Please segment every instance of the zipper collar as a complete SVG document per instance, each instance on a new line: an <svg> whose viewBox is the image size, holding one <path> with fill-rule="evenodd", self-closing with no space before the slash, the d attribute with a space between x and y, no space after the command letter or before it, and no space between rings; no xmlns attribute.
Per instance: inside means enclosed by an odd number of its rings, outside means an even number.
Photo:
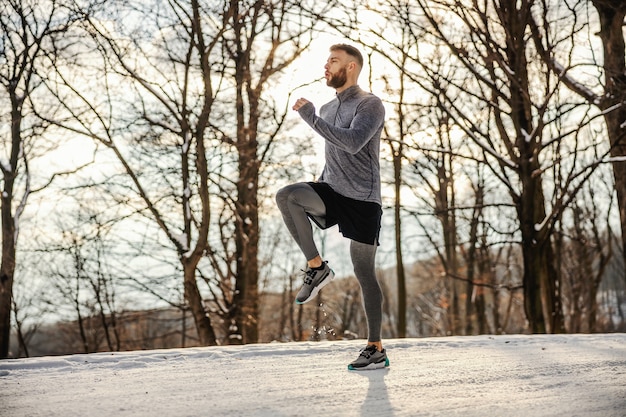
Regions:
<svg viewBox="0 0 626 417"><path fill-rule="evenodd" d="M350 98L357 95L361 90L359 86L357 85L353 85L347 89L336 95L336 96L340 102Z"/></svg>

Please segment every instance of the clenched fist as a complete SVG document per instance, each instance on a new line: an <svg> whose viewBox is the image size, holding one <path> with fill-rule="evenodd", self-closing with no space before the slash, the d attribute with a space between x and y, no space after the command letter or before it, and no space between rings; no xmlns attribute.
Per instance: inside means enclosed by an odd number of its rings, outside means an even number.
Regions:
<svg viewBox="0 0 626 417"><path fill-rule="evenodd" d="M310 102L310 101L304 98L299 98L293 106L293 110L298 111L301 107Z"/></svg>

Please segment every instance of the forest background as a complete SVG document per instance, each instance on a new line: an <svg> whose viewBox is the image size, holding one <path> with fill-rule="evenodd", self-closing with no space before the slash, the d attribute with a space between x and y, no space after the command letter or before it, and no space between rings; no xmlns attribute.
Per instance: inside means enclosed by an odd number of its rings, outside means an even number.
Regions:
<svg viewBox="0 0 626 417"><path fill-rule="evenodd" d="M519 333L608 332L625 330L626 286L626 84L624 2L617 0L519 0L233 1L0 0L0 102L7 111L0 113L2 254L0 269L0 357L149 348L364 337L366 329L357 282L352 277L344 240L335 229L317 236L324 254L340 277L312 303L297 307L292 301L305 263L285 229L272 199L276 190L287 183L313 179L322 171L323 144L289 108L302 95L319 106L332 98L333 91L322 83L323 67L331 44L345 42L360 47L367 59L359 84L382 98L388 112L381 146L384 204L383 227L378 255L380 281L385 293L383 337Z"/></svg>

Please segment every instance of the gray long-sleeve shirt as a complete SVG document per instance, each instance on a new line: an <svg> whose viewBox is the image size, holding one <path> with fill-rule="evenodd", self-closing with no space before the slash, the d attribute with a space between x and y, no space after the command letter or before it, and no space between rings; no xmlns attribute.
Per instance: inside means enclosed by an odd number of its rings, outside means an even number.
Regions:
<svg viewBox="0 0 626 417"><path fill-rule="evenodd" d="M328 184L338 193L356 200L375 202L382 206L379 155L381 134L385 116L384 106L379 98L355 85L341 92L331 101L321 107L319 118L315 113L314 104L308 103L299 109L300 116L319 134L325 139L325 166L319 180Z"/></svg>

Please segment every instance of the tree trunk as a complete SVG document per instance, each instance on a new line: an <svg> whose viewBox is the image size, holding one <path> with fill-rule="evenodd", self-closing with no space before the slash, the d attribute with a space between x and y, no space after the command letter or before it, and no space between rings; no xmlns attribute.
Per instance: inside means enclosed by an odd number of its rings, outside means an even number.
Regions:
<svg viewBox="0 0 626 417"><path fill-rule="evenodd" d="M613 158L613 169L621 224L622 248L622 255L626 266L626 69L625 42L623 28L626 11L626 3L622 0L591 0L597 10L600 18L600 30L599 35L603 44L605 92L600 101L600 107L604 115L611 147L609 152Z"/></svg>
<svg viewBox="0 0 626 417"><path fill-rule="evenodd" d="M256 343L258 339L258 278L259 274L258 261L259 228L258 219L258 186L259 164L257 157L257 149L256 136L248 129L242 126L239 130L239 180L237 184L236 219L235 237L237 256L237 267L236 290L234 295L235 323L241 339L240 343ZM238 342L234 336L232 343Z"/></svg>
<svg viewBox="0 0 626 417"><path fill-rule="evenodd" d="M12 180L9 185L5 176L5 185L3 194L1 198L2 238L2 259L0 269L0 359L7 358L9 353L11 325L11 313L12 295L15 266L15 234L14 221L11 210L11 197L12 193L7 193L7 188L12 189Z"/></svg>
<svg viewBox="0 0 626 417"><path fill-rule="evenodd" d="M402 169L404 159L405 125L405 114L404 110L405 90L405 74L401 73L400 77L399 100L397 105L398 127L399 137L396 145L392 140L389 144L392 155L394 174L394 214L395 236L396 262L396 271L398 306L397 337L405 338L407 331L407 308L406 275L404 265L402 245L401 194L403 180ZM401 62L406 63L407 56L403 54Z"/></svg>
<svg viewBox="0 0 626 417"><path fill-rule="evenodd" d="M212 326L210 317L205 309L203 300L198 288L196 280L196 271L197 263L185 258L183 262L184 286L185 297L193 316L198 335L201 346L214 346L218 343Z"/></svg>
<svg viewBox="0 0 626 417"><path fill-rule="evenodd" d="M513 197L517 210L521 230L524 271L523 280L526 313L530 328L533 333L541 333L561 331L562 317L557 281L558 277L554 265L554 256L548 225L543 224L546 218L545 199L542 183L542 177L538 158L541 148L541 135L528 140L528 133L534 130L532 113L533 105L530 101L528 65L526 54L526 29L531 11L529 5L525 5L518 11L515 2L503 1L501 12L503 21L508 29L506 54L508 63L515 77L509 77L510 89L509 103L511 107L510 115L515 129L515 148L517 152L518 173L522 187L521 192Z"/></svg>
<svg viewBox="0 0 626 417"><path fill-rule="evenodd" d="M250 46L254 41L254 36L248 33L245 20L242 16L248 11L240 10L240 3L236 0L231 0L232 18L234 33L234 49L231 53L235 63L235 88L236 94L235 105L237 126L235 143L237 148L238 166L237 194L235 205L235 243L237 256L236 265L235 291L231 315L232 320L229 343L256 343L258 339L258 277L259 273L258 260L259 227L258 220L258 185L260 165L258 154L257 132L260 112L259 101L263 84L254 89L251 66L254 61ZM263 3L256 3L251 7L254 11L253 16L258 17ZM257 21L249 21L250 26L255 27Z"/></svg>
<svg viewBox="0 0 626 417"><path fill-rule="evenodd" d="M2 257L0 267L0 360L8 357L10 345L11 321L11 316L13 296L13 286L16 263L16 248L17 242L16 220L13 212L14 184L22 146L21 128L22 120L22 109L23 99L18 98L14 84L9 89L9 94L11 101L11 152L8 171L2 166L3 181L4 185L0 199L0 216L2 223Z"/></svg>
<svg viewBox="0 0 626 417"><path fill-rule="evenodd" d="M520 152L520 174L523 184L523 190L516 203L521 230L522 240L522 249L524 270L523 275L524 299L525 310L530 329L534 333L550 333L561 332L563 324L559 289L557 283L558 276L554 264L555 258L550 235L538 230L538 225L544 221L546 215L541 175L535 175L539 168L537 159L532 156L534 151L532 145L523 138L519 138L518 145Z"/></svg>
<svg viewBox="0 0 626 417"><path fill-rule="evenodd" d="M449 279L448 285L449 295L448 311L449 323L449 332L455 335L464 335L466 330L467 316L468 282L457 279L460 275L460 264L458 254L457 223L454 207L455 203L455 195L453 173L451 166L450 156L442 153L441 160L437 162L437 175L439 188L435 192L435 213L441 224L444 243L444 267ZM441 146L445 149L443 136L449 137L447 118L440 121Z"/></svg>
<svg viewBox="0 0 626 417"><path fill-rule="evenodd" d="M397 150L391 145L393 155L394 175L395 205L394 203L395 231L396 263L396 269L398 292L398 310L397 337L402 338L406 338L407 322L407 311L406 277L403 260L402 243L401 201L400 196L401 191L402 175L401 169L403 157L402 142L400 142Z"/></svg>

